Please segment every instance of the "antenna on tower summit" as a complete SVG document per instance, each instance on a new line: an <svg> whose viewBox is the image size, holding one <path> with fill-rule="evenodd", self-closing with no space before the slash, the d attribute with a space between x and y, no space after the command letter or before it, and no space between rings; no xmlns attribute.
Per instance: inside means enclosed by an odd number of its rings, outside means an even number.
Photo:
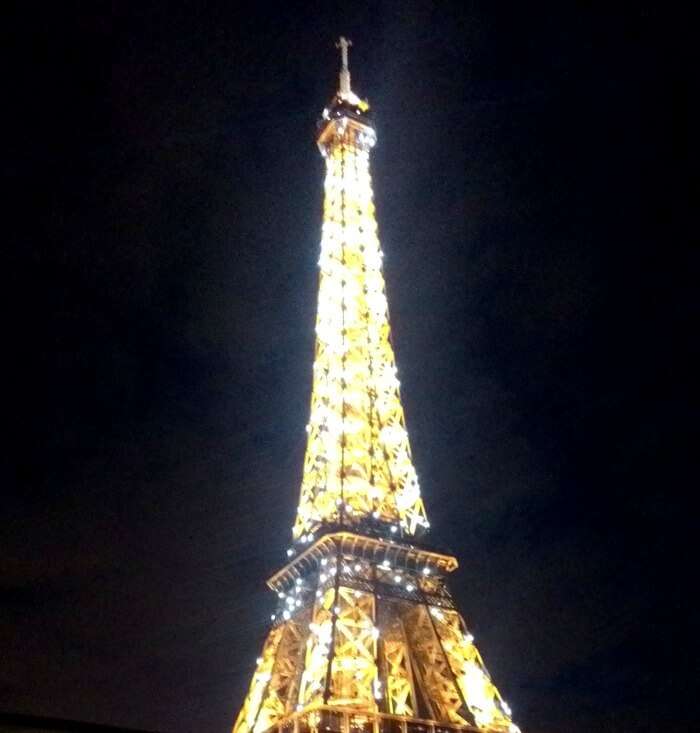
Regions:
<svg viewBox="0 0 700 733"><path fill-rule="evenodd" d="M348 48L352 45L352 41L348 40L343 36L341 36L336 44L336 48L341 49L341 70L339 76L340 81L339 92L341 96L347 96L351 94L350 75L348 65Z"/></svg>

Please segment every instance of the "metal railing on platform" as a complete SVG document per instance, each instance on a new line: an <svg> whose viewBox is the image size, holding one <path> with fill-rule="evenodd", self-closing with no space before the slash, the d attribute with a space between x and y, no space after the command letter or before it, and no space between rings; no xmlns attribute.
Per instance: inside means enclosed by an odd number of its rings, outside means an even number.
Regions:
<svg viewBox="0 0 700 733"><path fill-rule="evenodd" d="M361 711L356 709L322 705L307 708L284 717L264 733L479 733L479 729L473 726L464 724L443 723L430 720L371 711Z"/></svg>

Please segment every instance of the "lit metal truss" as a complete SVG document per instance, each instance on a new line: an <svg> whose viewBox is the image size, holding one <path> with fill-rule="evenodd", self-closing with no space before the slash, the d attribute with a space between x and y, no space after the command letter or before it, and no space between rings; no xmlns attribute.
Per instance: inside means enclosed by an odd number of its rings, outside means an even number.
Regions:
<svg viewBox="0 0 700 733"><path fill-rule="evenodd" d="M293 530L295 546L288 550L290 561L267 581L280 600L233 733L515 733L520 732L492 681L447 588L445 576L457 568L456 558L421 547L417 538L428 525L409 446L391 342L380 247L377 233L368 158L376 136L366 117L367 107L350 89L346 40L341 38L343 65L340 90L325 117L317 142L326 160L326 172L315 354L310 415L299 506Z"/></svg>
<svg viewBox="0 0 700 733"><path fill-rule="evenodd" d="M400 395L394 354L391 342L380 245L377 233L368 155L376 135L368 122L343 116L328 121L318 140L326 165L315 354L308 438L298 510L293 530L294 539L305 538L323 524L352 526L367 517L399 529L410 536L428 525L413 463Z"/></svg>
<svg viewBox="0 0 700 733"><path fill-rule="evenodd" d="M256 668L246 698L237 718L234 728L235 733L256 733L267 728L272 720L266 719L265 714L258 724L260 714L264 708L269 708L267 697L268 683L271 678L277 650L284 631L284 627L279 626L271 630L265 642L261 655L257 660Z"/></svg>
<svg viewBox="0 0 700 733"><path fill-rule="evenodd" d="M306 640L309 620L307 611L302 611L297 617L273 628L266 639L261 656L257 659L257 666L244 705L239 714L234 729L241 733L260 733L268 729L295 705L299 696L298 687L304 646Z"/></svg>
<svg viewBox="0 0 700 733"><path fill-rule="evenodd" d="M309 633L306 643L305 666L301 676L301 686L298 704L303 706L323 703L327 682L331 647L333 642L335 589L326 587L324 581L317 592L318 598L315 604L312 621L309 626Z"/></svg>
<svg viewBox="0 0 700 733"><path fill-rule="evenodd" d="M386 680L386 699L389 712L395 714L410 717L416 715L415 694L411 665L408 657L409 649L401 618L393 617L383 629L381 642L382 650L380 657L383 663L383 673Z"/></svg>
<svg viewBox="0 0 700 733"><path fill-rule="evenodd" d="M318 710L324 706L339 710L351 710L380 721L386 716L436 725L450 724L462 729L495 733L517 733L508 709L492 682L447 588L444 574L457 566L453 558L393 542L341 532L322 537L268 581L280 597L272 630L266 641L247 697L233 733L263 733L276 727L282 731L297 712Z"/></svg>
<svg viewBox="0 0 700 733"><path fill-rule="evenodd" d="M335 620L333 655L331 673L329 703L345 706L357 706L363 709L375 709L374 696L379 694L377 685L376 642L378 635L378 630L374 624L375 606L375 599L373 594L343 586L338 586L334 608Z"/></svg>
<svg viewBox="0 0 700 733"><path fill-rule="evenodd" d="M492 682L474 642L473 636L468 632L460 615L455 611L432 606L430 611L435 631L459 688L461 697L465 702L476 725L499 731L507 731L511 730L510 709L503 701L496 687Z"/></svg>

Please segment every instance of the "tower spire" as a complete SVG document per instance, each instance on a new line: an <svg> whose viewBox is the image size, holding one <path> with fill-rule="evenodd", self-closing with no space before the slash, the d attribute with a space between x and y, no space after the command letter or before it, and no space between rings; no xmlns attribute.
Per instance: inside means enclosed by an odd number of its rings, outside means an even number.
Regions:
<svg viewBox="0 0 700 733"><path fill-rule="evenodd" d="M336 48L341 49L341 68L339 76L339 94L344 97L348 97L351 93L350 76L348 65L348 48L352 45L352 41L348 40L343 36L341 36L336 44Z"/></svg>

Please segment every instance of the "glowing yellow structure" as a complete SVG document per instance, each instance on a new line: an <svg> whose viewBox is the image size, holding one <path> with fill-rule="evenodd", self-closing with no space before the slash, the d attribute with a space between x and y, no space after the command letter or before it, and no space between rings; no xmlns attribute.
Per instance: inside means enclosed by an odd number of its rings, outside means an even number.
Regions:
<svg viewBox="0 0 700 733"><path fill-rule="evenodd" d="M323 114L317 143L327 162L313 384L307 446L299 504L288 563L267 582L279 596L279 606L232 733L449 733L453 731L518 732L446 587L445 576L457 567L456 558L426 549L420 540L429 528L410 451L391 344L380 248L372 196L369 155L377 137L368 117L369 106L351 91L347 59L348 40L341 38L342 63L339 91Z"/></svg>

